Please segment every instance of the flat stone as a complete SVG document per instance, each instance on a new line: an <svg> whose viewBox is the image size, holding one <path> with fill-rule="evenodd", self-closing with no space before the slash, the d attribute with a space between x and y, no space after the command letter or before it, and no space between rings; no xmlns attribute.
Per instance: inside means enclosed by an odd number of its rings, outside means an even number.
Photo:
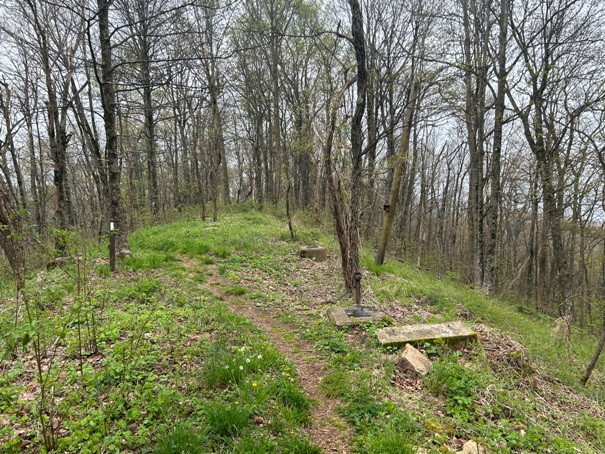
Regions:
<svg viewBox="0 0 605 454"><path fill-rule="evenodd" d="M424 376L432 370L432 364L429 358L424 355L410 344L406 344L397 361L397 368L406 375L412 378L419 378Z"/></svg>
<svg viewBox="0 0 605 454"><path fill-rule="evenodd" d="M324 262L327 258L327 253L325 248L320 246L301 246L299 252L300 258L308 258L313 259L319 262Z"/></svg>
<svg viewBox="0 0 605 454"><path fill-rule="evenodd" d="M339 307L328 309L327 314L328 316L336 326L348 326L366 323L367 322L375 322L387 318L387 315L378 311L370 311L371 315L367 316L352 316L348 314L357 309L354 307Z"/></svg>
<svg viewBox="0 0 605 454"><path fill-rule="evenodd" d="M401 346L407 343L415 344L413 343L433 342L440 339L449 344L454 344L477 339L477 334L460 321L455 321L446 323L432 324L423 324L389 327L380 329L376 331L379 342L382 346Z"/></svg>

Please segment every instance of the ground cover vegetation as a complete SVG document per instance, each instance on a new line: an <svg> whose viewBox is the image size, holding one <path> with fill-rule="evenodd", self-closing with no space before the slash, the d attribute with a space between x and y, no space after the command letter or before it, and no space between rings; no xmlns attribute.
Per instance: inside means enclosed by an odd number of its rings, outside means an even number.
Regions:
<svg viewBox="0 0 605 454"><path fill-rule="evenodd" d="M363 453L447 452L472 439L494 452L601 452L605 447L602 401L605 375L599 363L587 388L580 388L577 381L598 339L577 328L564 338L552 331L556 321L510 301L486 297L451 275L434 273L394 261L376 267L368 254L363 260L364 302L389 314L396 323L465 319L479 333L479 343L454 350L444 345L419 345L433 361L434 370L423 379L411 379L397 372L395 350L379 347L374 324L344 329L334 327L325 316L326 308L351 302L343 287L336 243L319 225L305 226L305 217L294 218L298 238L292 241L285 217L260 212L252 205L230 207L219 223L188 220L137 230L130 239L134 256L119 263L118 273L112 275L97 249L82 255L87 258L63 268L39 271L28 280L19 306L11 296L10 286L2 288L6 303L0 317L2 355L0 445L5 452L33 452L55 450L66 452L319 452L316 409L322 399L335 401L333 412L318 416L329 421L333 433L347 433L348 450ZM322 264L296 256L299 244L325 244L331 258ZM305 361L322 363L321 377L310 377L304 363L294 363L283 356L286 349L295 357L310 355ZM249 321L254 314L261 314L269 324L262 331ZM306 387L313 378L319 380L319 392L311 400ZM269 331L279 332L280 343L265 335Z"/></svg>
<svg viewBox="0 0 605 454"><path fill-rule="evenodd" d="M28 283L18 304L3 288L4 304L0 317L1 347L0 452L155 452L159 453L204 452L272 452L279 445L280 452L313 452L312 444L300 437L301 427L307 424L310 402L301 389L292 366L247 319L232 312L214 294L197 290L198 279L186 277L176 257L184 253L200 259L200 274L210 258L220 259L230 254L225 247L204 247L200 238L192 238L190 243L168 243L165 238L181 231L178 224L136 242L136 256L126 261L118 274L109 274L107 261L94 261L95 253L71 265L37 273ZM151 240L158 235L162 243Z"/></svg>
<svg viewBox="0 0 605 454"><path fill-rule="evenodd" d="M81 433L89 446L121 431L128 449L137 449L135 427L157 447L163 436L195 440L213 450L247 450L254 441L268 450L289 444L281 435L292 430L292 450L343 448L380 452L416 439L429 450L475 434L495 449L540 450L551 440L555 449L600 449L602 428L594 402L602 399L601 351L605 348L605 191L605 132L603 66L605 55L605 3L599 0L352 0L321 2L309 0L61 0L0 0L0 305L4 372L1 405L10 407L11 422L2 412L3 443L17 443L29 426L25 443L72 450L80 419L67 417L65 409L97 408L89 399L69 400L86 388L103 403L100 418ZM150 364L171 358L153 332L184 338L206 305L226 314L238 313L263 331L265 339L250 326L250 345L266 341L308 379L297 388L317 401L315 406L282 404L296 392L280 387L267 391L267 406L233 407L224 395L247 384L214 379L199 386L225 408L234 424L199 432L222 408L205 400L203 411L184 399L183 416L199 420L174 426L173 435L156 430L147 437L143 423L116 427L116 421L145 420L153 409L129 407L141 385L160 376ZM400 323L465 319L480 333L480 348L457 352L426 346L436 361L434 377L413 384L390 369L389 351L376 352L374 326L336 331L322 318L323 308L349 299L361 272L365 298ZM297 242L332 244L331 229L337 241L329 265L303 264L288 254ZM228 315L198 348L221 364L232 350ZM177 328L156 314L174 306L171 290L186 299L203 298ZM395 388L431 390L416 406L388 394ZM560 429L544 416L562 408L564 397L587 418L568 423L562 410L554 413ZM94 262L106 254L108 236L122 260L114 276L114 262ZM273 382L280 365L248 371L247 376ZM328 426L317 424L320 415L343 430L332 440ZM212 367L201 361L195 368L209 380ZM444 425L431 425L430 414L448 420ZM275 430L268 422L285 421L286 431ZM286 210L280 221L266 215ZM209 310L204 327L216 322ZM383 419L405 428L400 434ZM375 399L364 407L362 394Z"/></svg>

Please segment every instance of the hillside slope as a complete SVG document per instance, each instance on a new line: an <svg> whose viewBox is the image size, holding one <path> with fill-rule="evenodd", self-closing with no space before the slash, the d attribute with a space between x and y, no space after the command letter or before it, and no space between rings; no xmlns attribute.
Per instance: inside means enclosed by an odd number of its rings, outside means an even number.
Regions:
<svg viewBox="0 0 605 454"><path fill-rule="evenodd" d="M71 269L39 273L37 281L28 283L28 309L22 303L15 330L14 301L0 312L3 360L0 366L0 446L3 452L38 452L44 450L43 433L53 433L59 452L321 452L401 453L457 451L471 439L493 452L605 453L605 411L601 405L605 381L602 362L585 391L575 387L597 339L574 330L571 339L557 338L552 331L553 321L513 303L486 298L447 276L438 276L401 263L390 262L380 268L364 262L364 302L388 313L395 325L461 319L478 331L479 343L454 351L443 346L420 345L433 362L434 371L421 381L401 375L395 367L397 351L379 348L375 334L378 324L337 330L325 316L326 308L351 304L343 293L336 245L327 233L296 222L298 239L291 241L283 219L240 206L223 215L217 224L192 220L141 230L130 236L134 257L121 263L117 275L109 275L105 262L89 260ZM299 244L321 243L329 249L329 260L320 264L297 256Z"/></svg>

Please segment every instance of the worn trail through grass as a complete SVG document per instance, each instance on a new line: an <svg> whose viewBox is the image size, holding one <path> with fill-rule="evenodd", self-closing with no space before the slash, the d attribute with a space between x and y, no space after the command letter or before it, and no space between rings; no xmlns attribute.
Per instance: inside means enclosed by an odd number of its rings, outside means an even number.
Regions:
<svg viewBox="0 0 605 454"><path fill-rule="evenodd" d="M296 327L273 316L270 311L258 307L249 301L236 297L220 290L227 283L222 280L215 266L209 266L209 280L199 286L211 292L224 301L233 312L246 317L261 330L284 357L295 365L299 381L307 396L316 402L311 411L311 423L306 430L307 434L314 444L318 445L326 452L335 452L345 454L352 452L350 442L352 435L346 423L336 411L336 407L341 404L337 399L325 397L320 389L320 382L326 374L327 366L325 362L317 353L311 344L298 336L295 332ZM191 262L183 261L184 266L191 266Z"/></svg>

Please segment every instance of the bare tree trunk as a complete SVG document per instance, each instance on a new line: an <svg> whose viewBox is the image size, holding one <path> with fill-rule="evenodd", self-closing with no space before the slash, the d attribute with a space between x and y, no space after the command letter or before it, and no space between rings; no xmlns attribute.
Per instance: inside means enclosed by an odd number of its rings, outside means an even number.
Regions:
<svg viewBox="0 0 605 454"><path fill-rule="evenodd" d="M24 100L23 104L25 121L27 126L27 143L30 159L30 182L34 213L34 222L36 225L36 231L40 233L44 232L46 227L45 210L45 205L40 188L42 185L39 175L34 136L34 127L33 129L34 120L33 113L30 104L30 99L32 88L30 77L29 66L26 58L24 61L25 70L24 79Z"/></svg>
<svg viewBox="0 0 605 454"><path fill-rule="evenodd" d="M141 51L141 80L143 87L143 101L144 119L145 141L145 151L147 164L148 176L149 196L150 212L155 223L159 213L159 193L157 171L157 159L155 130L154 109L152 97L152 92L150 68L150 57L149 57L146 43L143 43Z"/></svg>
<svg viewBox="0 0 605 454"><path fill-rule="evenodd" d="M274 173L273 192L274 202L279 204L282 194L282 171L283 161L282 157L281 132L279 74L279 39L276 28L272 27L271 31L270 70L272 82L272 149L275 162Z"/></svg>
<svg viewBox="0 0 605 454"><path fill-rule="evenodd" d="M112 52L111 35L109 27L109 8L112 2L111 0L97 0L98 4L99 34L101 51L100 74L97 73L101 93L106 142L105 156L108 173L109 195L109 219L114 222L117 228L116 243L117 250L129 250L127 239L127 229L122 200L120 184L121 173L118 149L118 138L116 126L116 98L114 82L114 69L112 59Z"/></svg>
<svg viewBox="0 0 605 454"><path fill-rule="evenodd" d="M412 70L410 86L404 117L404 128L392 183L390 190L389 204L385 208L386 213L381 237L379 241L375 259L375 264L382 265L384 262L386 251L391 235L398 203L402 180L406 170L409 157L409 153L411 132L413 125L413 118L416 107L419 82L415 80L415 74Z"/></svg>
<svg viewBox="0 0 605 454"><path fill-rule="evenodd" d="M484 149L483 141L484 137L485 111L487 80L487 46L490 23L481 23L480 14L486 7L481 0L479 5L473 0L462 0L463 12L465 73L465 116L470 160L469 169L468 216L469 238L469 260L472 264L471 279L477 286L483 283L484 265L484 201L483 195Z"/></svg>
<svg viewBox="0 0 605 454"><path fill-rule="evenodd" d="M17 292L24 288L25 284L25 256L23 247L22 228L22 217L16 207L15 197L11 195L10 191L4 177L0 174L0 246L3 250L8 260L13 273ZM10 105L10 92L7 84L3 82L0 91L0 113L7 129L5 142L0 140L0 157L4 158L9 150L14 148L13 131L11 126Z"/></svg>
<svg viewBox="0 0 605 454"><path fill-rule="evenodd" d="M343 209L341 201L341 191L340 182L337 186L334 176L334 172L332 158L332 150L335 130L336 126L337 112L346 91L351 87L355 80L353 79L347 83L339 95L332 99L331 103L328 107L328 123L327 137L324 145L323 156L327 185L330 199L329 204L339 245L341 257L341 264L346 292L354 291L353 280L353 272L350 268L351 246L351 242L348 236L349 232L346 224L348 220L342 213Z"/></svg>
<svg viewBox="0 0 605 454"><path fill-rule="evenodd" d="M0 176L0 244L10 264L14 276L17 292L25 287L25 257L21 235L22 231L22 224L21 217L15 209L3 178Z"/></svg>
<svg viewBox="0 0 605 454"><path fill-rule="evenodd" d="M73 225L73 217L67 173L67 148L70 137L66 130L66 118L68 94L73 73L73 55L62 56L61 61L68 63L62 84L61 104L59 104L57 89L57 81L53 79L48 33L46 24L41 23L39 5L32 0L26 0L27 5L31 12L43 69L48 99L46 105L48 120L47 127L54 173L53 180L55 191L55 220L57 227L61 230L65 230ZM56 247L60 252L66 247L61 240L57 240Z"/></svg>
<svg viewBox="0 0 605 454"><path fill-rule="evenodd" d="M491 191L487 213L488 226L489 230L486 245L484 284L488 294L495 294L498 289L496 258L496 250L499 234L499 228L498 224L501 201L501 179L500 181L502 143L506 90L506 54L508 23L508 11L509 5L508 0L502 0L501 5L499 27L500 27L499 36L498 61L497 75L498 79L495 106L495 119L492 158L490 174Z"/></svg>
<svg viewBox="0 0 605 454"><path fill-rule="evenodd" d="M605 345L605 323L604 323L602 332L599 341L592 358L581 380L581 384L585 386L593 371Z"/></svg>
<svg viewBox="0 0 605 454"><path fill-rule="evenodd" d="M346 217L347 239L349 243L348 254L346 258L346 269L344 270L345 288L352 293L355 286L354 274L360 271L359 256L359 220L361 196L361 191L363 160L363 135L362 126L366 103L367 83L367 77L365 43L362 12L358 0L349 0L352 22L352 41L355 51L357 67L357 93L355 109L351 122L351 156L352 160L350 205Z"/></svg>

